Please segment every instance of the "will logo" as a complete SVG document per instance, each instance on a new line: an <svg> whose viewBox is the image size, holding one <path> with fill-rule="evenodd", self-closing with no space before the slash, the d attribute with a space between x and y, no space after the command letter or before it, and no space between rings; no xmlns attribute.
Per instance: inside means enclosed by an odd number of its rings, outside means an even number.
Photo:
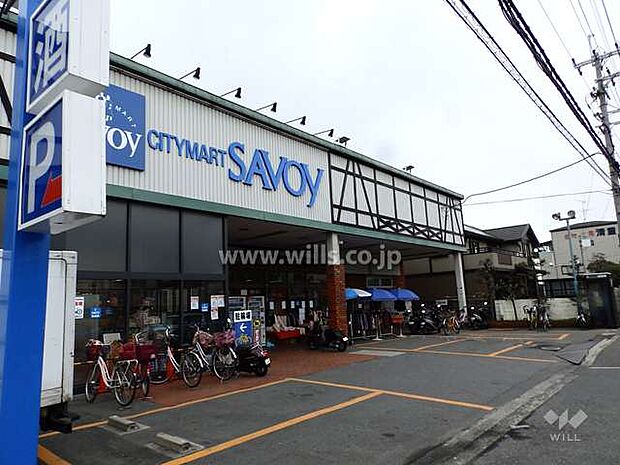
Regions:
<svg viewBox="0 0 620 465"><path fill-rule="evenodd" d="M549 410L544 416L545 421L550 425L554 426L557 422L557 427L560 433L550 433L550 439L555 442L580 442L581 440L576 433L562 432L562 431L568 424L575 430L582 424L585 422L588 417L586 413L581 409L571 417L568 408L558 415L554 410Z"/></svg>
<svg viewBox="0 0 620 465"><path fill-rule="evenodd" d="M145 100L144 96L113 85L111 85L97 97L104 100L106 109L106 163L142 171L145 169Z"/></svg>

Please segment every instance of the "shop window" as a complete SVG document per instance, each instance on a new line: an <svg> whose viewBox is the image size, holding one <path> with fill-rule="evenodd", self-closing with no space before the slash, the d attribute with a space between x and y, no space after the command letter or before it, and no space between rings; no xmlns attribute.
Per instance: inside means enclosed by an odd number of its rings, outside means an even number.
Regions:
<svg viewBox="0 0 620 465"><path fill-rule="evenodd" d="M126 271L126 242L127 220L127 202L108 200L106 208L106 216L102 219L57 236L52 236L51 248L55 250L74 250L78 252L78 270L83 271Z"/></svg>
<svg viewBox="0 0 620 465"><path fill-rule="evenodd" d="M172 209L148 205L132 204L130 208L130 270L136 272L150 272L169 273L179 271L179 211Z"/></svg>
<svg viewBox="0 0 620 465"><path fill-rule="evenodd" d="M104 334L111 333L118 333L123 340L125 335L125 312L126 280L78 280L76 290L76 298L84 299L84 311L82 317L75 320L75 344L76 348L75 357L78 361L85 359L85 346L89 339L97 339L102 340Z"/></svg>
<svg viewBox="0 0 620 465"><path fill-rule="evenodd" d="M372 277L367 277L366 283L368 288L378 287L387 288L393 288L393 278L389 277L378 277L374 276Z"/></svg>
<svg viewBox="0 0 620 465"><path fill-rule="evenodd" d="M228 316L225 307L213 312L211 296L224 295L224 281L185 281L181 297L181 302L183 314L182 343L186 344L190 344L192 340L194 332L194 325L197 325L203 329L213 332L220 331L225 327Z"/></svg>
<svg viewBox="0 0 620 465"><path fill-rule="evenodd" d="M596 236L605 236L605 228L599 228L597 229L596 230Z"/></svg>
<svg viewBox="0 0 620 465"><path fill-rule="evenodd" d="M181 326L180 307L180 281L150 280L132 280L130 291L129 330L129 336L133 337L136 333L147 329L151 325L162 325L169 326L174 334L180 335Z"/></svg>
<svg viewBox="0 0 620 465"><path fill-rule="evenodd" d="M223 267L219 253L224 248L223 229L223 222L221 217L194 212L186 211L182 211L182 237L183 259L183 270L185 273L200 274L223 274Z"/></svg>
<svg viewBox="0 0 620 465"><path fill-rule="evenodd" d="M610 235L616 235L616 227L608 227L607 230L607 234Z"/></svg>

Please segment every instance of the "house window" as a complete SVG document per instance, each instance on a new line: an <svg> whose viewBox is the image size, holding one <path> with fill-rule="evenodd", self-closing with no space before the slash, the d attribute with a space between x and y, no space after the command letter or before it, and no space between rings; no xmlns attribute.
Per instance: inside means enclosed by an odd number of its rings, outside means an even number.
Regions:
<svg viewBox="0 0 620 465"><path fill-rule="evenodd" d="M470 240L469 241L469 253L474 254L479 253L480 251L480 244L478 241Z"/></svg>
<svg viewBox="0 0 620 465"><path fill-rule="evenodd" d="M616 235L616 227L608 227L607 230L607 234L610 235Z"/></svg>
<svg viewBox="0 0 620 465"><path fill-rule="evenodd" d="M605 228L600 228L596 229L596 235L599 236L605 236Z"/></svg>
<svg viewBox="0 0 620 465"><path fill-rule="evenodd" d="M393 288L393 279L390 277L374 277L367 277L367 287L370 288L376 287L379 288Z"/></svg>

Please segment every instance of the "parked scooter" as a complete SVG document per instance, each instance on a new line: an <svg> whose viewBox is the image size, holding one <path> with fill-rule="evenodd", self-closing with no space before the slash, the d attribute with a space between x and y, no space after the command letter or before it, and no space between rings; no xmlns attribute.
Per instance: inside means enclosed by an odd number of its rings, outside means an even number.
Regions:
<svg viewBox="0 0 620 465"><path fill-rule="evenodd" d="M438 315L438 312L434 312L427 309L424 304L421 304L421 309L417 312L412 314L408 322L408 325L411 333L419 333L424 334L439 333L441 328L441 320Z"/></svg>
<svg viewBox="0 0 620 465"><path fill-rule="evenodd" d="M255 344L245 347L238 347L235 349L238 359L237 371L242 372L253 373L260 377L264 376L267 374L271 361L269 352L263 348L260 344Z"/></svg>
<svg viewBox="0 0 620 465"><path fill-rule="evenodd" d="M476 309L476 308L472 306L467 316L467 319L469 327L474 330L489 328L489 324L486 316L487 314L488 303L484 302L483 306Z"/></svg>
<svg viewBox="0 0 620 465"><path fill-rule="evenodd" d="M308 345L310 349L325 348L335 349L341 352L346 351L349 339L349 338L340 331L332 329L329 326L317 324L310 331L308 335Z"/></svg>

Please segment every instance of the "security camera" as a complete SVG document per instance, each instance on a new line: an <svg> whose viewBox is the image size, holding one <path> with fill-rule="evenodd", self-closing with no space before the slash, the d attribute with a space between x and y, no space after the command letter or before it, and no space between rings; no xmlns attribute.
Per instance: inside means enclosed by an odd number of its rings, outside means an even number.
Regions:
<svg viewBox="0 0 620 465"><path fill-rule="evenodd" d="M567 213L569 218L572 219L574 219L576 216L576 214L574 210L569 210Z"/></svg>
<svg viewBox="0 0 620 465"><path fill-rule="evenodd" d="M556 220L560 220L561 216L560 213L554 213L552 216L553 219Z"/></svg>

